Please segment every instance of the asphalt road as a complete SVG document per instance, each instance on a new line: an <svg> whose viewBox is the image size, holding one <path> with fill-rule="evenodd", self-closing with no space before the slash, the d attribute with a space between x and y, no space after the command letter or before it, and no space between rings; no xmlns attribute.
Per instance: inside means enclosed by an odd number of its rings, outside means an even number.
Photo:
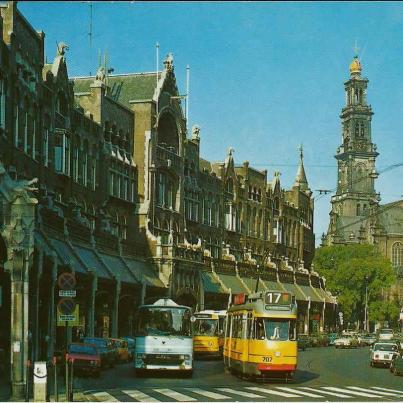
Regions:
<svg viewBox="0 0 403 403"><path fill-rule="evenodd" d="M222 360L196 360L193 379L178 378L176 374L154 374L146 378L136 378L132 363L119 365L113 369L105 370L99 379L89 378L76 378L74 383L75 391L84 392L88 400L99 401L257 401L316 401L358 401L403 401L403 376L393 376L387 368L370 368L369 363L369 348L365 348L342 350L331 347L321 347L299 352L298 368L292 382L270 381L264 383L241 379L225 372Z"/></svg>

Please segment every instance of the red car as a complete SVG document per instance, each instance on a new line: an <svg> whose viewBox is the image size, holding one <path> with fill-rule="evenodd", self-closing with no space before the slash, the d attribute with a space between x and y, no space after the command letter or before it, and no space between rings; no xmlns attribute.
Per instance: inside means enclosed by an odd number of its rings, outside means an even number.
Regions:
<svg viewBox="0 0 403 403"><path fill-rule="evenodd" d="M73 343L69 345L67 357L69 361L72 361L73 363L74 372L82 372L89 373L97 377L100 375L101 369L101 356L96 345L92 344L80 343Z"/></svg>

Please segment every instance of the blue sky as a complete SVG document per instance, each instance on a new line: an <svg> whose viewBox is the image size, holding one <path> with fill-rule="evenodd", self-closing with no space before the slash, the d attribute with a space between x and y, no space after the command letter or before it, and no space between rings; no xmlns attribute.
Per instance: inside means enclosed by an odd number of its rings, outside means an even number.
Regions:
<svg viewBox="0 0 403 403"><path fill-rule="evenodd" d="M34 27L45 32L47 62L55 57L56 41L64 41L70 46L67 57L70 77L96 71L99 50L108 52L110 63L116 73L156 71L155 43L159 41L161 58L169 52L173 53L178 85L184 94L186 65L190 64L190 125L201 125L201 157L214 161L224 160L228 146L234 147L236 164L248 160L256 169L268 169L270 180L275 170L280 170L283 187L288 188L293 184L297 168L299 143L303 143L307 176L311 189L335 189L337 173L334 155L341 142L339 114L344 103L344 83L349 77L348 67L354 55L354 45L356 41L360 50L364 75L369 78L368 99L373 108L372 136L380 154L377 160L378 171L403 160L403 81L403 3L391 2L172 2L93 2L93 39L91 49L89 44L90 2L19 2L18 7ZM403 166L380 175L375 187L382 195L382 204L401 198L403 194L402 178ZM327 230L331 196L317 198L315 209L315 231L318 243L321 233Z"/></svg>

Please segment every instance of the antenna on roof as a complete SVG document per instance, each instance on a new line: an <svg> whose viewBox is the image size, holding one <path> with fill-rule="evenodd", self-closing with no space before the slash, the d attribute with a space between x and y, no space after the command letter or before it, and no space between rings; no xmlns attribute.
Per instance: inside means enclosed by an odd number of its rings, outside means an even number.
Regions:
<svg viewBox="0 0 403 403"><path fill-rule="evenodd" d="M156 78L156 88L158 87L159 75L159 44L157 41L156 46L156 73L157 71ZM156 127L158 124L158 98L157 96L156 103Z"/></svg>
<svg viewBox="0 0 403 403"><path fill-rule="evenodd" d="M89 30L88 34L89 40L89 51L90 65L90 69L92 65L92 40L93 32L92 34L93 26L93 5L91 1L89 2L90 12ZM90 73L89 75L91 75L91 70Z"/></svg>
<svg viewBox="0 0 403 403"><path fill-rule="evenodd" d="M188 127L189 123L189 89L190 73L190 69L189 65L187 65L186 70L186 124Z"/></svg>

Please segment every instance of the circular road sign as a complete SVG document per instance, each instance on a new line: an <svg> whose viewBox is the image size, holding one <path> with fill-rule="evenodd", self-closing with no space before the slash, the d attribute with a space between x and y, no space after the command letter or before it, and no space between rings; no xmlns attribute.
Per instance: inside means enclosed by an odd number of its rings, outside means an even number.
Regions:
<svg viewBox="0 0 403 403"><path fill-rule="evenodd" d="M60 289L65 290L71 290L75 288L76 284L76 279L74 274L72 273L67 272L60 274L58 278L58 285Z"/></svg>
<svg viewBox="0 0 403 403"><path fill-rule="evenodd" d="M64 315L69 315L73 314L75 310L76 304L75 300L71 298L63 298L59 300L58 305L58 312Z"/></svg>

